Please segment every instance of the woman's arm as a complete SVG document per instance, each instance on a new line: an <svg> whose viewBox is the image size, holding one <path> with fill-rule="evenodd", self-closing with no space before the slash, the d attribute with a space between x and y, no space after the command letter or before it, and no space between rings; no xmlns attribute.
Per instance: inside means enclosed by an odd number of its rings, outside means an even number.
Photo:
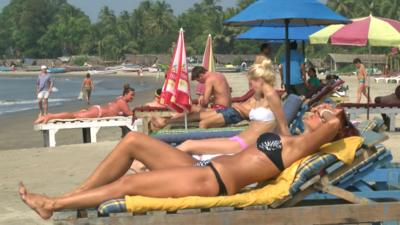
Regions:
<svg viewBox="0 0 400 225"><path fill-rule="evenodd" d="M312 131L296 137L296 143L293 145L302 152L303 156L309 155L315 153L322 145L332 141L335 138L339 131L340 125L340 121L333 112L328 112L325 108L320 111L322 119L326 121L318 128Z"/></svg>
<svg viewBox="0 0 400 225"><path fill-rule="evenodd" d="M270 106L271 110L274 114L277 120L279 131L280 134L286 136L290 136L290 132L289 131L288 126L283 109L280 98L273 87L269 85L264 85L264 96L268 102Z"/></svg>
<svg viewBox="0 0 400 225"><path fill-rule="evenodd" d="M121 99L119 99L117 103L119 108L122 113L123 111L124 116L131 116L133 113L131 109L129 107L128 103L125 101Z"/></svg>

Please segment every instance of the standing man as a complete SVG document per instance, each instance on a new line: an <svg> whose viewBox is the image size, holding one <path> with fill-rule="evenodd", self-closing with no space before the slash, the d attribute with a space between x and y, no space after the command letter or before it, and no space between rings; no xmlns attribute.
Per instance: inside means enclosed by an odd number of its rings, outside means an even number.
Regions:
<svg viewBox="0 0 400 225"><path fill-rule="evenodd" d="M48 112L48 99L53 87L53 82L50 75L47 72L47 66L43 65L41 67L41 72L38 77L36 84L36 92L38 100L40 112L39 114L39 118L42 116L46 115Z"/></svg>
<svg viewBox="0 0 400 225"><path fill-rule="evenodd" d="M357 77L359 85L358 84L357 95L357 103L360 103L362 95L364 95L367 99L368 103L370 103L371 102L370 97L369 97L367 92L368 86L368 77L367 72L364 66L359 58L355 58L353 61L353 63L357 69Z"/></svg>
<svg viewBox="0 0 400 225"><path fill-rule="evenodd" d="M297 51L297 42L291 42L290 45L290 84L286 80L286 68L285 57L281 58L280 72L281 78L281 87L284 87L288 95L289 94L295 94L300 96L306 94L306 88L305 83L306 79L305 74L304 56Z"/></svg>
<svg viewBox="0 0 400 225"><path fill-rule="evenodd" d="M254 64L258 64L262 63L265 58L270 58L270 45L268 43L264 43L260 46L260 50L259 54L256 55L254 62Z"/></svg>
<svg viewBox="0 0 400 225"><path fill-rule="evenodd" d="M208 70L201 66L197 66L193 68L192 73L191 79L196 81L205 85L203 97L199 98L199 105L203 107L207 107L211 103L210 107L215 110L219 109L223 109L231 106L231 93L230 88L226 79L224 75L220 73L206 71Z"/></svg>

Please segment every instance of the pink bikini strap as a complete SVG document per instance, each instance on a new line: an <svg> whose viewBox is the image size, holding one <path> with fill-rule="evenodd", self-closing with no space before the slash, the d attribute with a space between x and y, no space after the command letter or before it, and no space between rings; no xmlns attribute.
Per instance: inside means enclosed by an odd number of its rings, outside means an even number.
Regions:
<svg viewBox="0 0 400 225"><path fill-rule="evenodd" d="M231 137L229 140L235 141L239 143L241 147L242 150L246 149L248 146L243 139L238 136L233 136L235 137Z"/></svg>

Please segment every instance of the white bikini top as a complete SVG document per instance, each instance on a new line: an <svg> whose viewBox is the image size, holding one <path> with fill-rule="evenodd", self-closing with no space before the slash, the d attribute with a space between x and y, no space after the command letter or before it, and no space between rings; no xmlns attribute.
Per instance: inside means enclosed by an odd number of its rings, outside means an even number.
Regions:
<svg viewBox="0 0 400 225"><path fill-rule="evenodd" d="M263 107L259 107L251 110L249 114L249 119L252 121L258 121L267 122L275 120L275 117L272 111L269 109Z"/></svg>

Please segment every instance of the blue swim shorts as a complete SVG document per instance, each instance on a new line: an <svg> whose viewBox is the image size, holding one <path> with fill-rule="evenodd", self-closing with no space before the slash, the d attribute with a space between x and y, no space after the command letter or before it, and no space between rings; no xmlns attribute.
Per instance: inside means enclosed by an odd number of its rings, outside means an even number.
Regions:
<svg viewBox="0 0 400 225"><path fill-rule="evenodd" d="M216 111L217 113L221 113L224 119L225 123L225 125L229 125L238 123L242 121L243 119L241 115L236 109L232 108L227 108L225 109L221 109Z"/></svg>

